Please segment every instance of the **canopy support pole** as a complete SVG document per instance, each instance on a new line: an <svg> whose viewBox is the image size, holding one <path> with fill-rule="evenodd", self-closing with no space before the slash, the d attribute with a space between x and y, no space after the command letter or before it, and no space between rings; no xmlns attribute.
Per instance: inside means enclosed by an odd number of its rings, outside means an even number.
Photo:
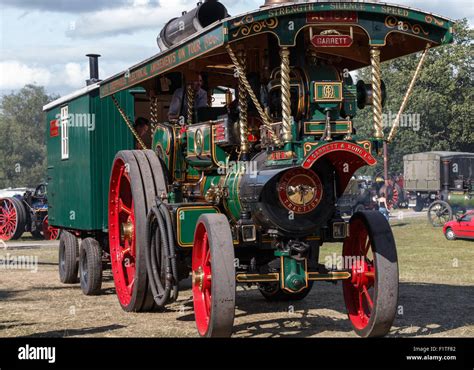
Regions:
<svg viewBox="0 0 474 370"><path fill-rule="evenodd" d="M421 72L422 67L424 63L430 47L431 45L428 43L420 59L417 67L408 89L405 95L401 105L398 113L391 126L391 130L387 140L389 143L392 141L396 134L400 123L400 119L407 105L409 98L413 91L416 82Z"/></svg>
<svg viewBox="0 0 474 370"><path fill-rule="evenodd" d="M187 89L186 97L187 97L186 101L187 105L187 124L192 126L193 122L193 111L195 99L195 93L194 88L192 84L188 84Z"/></svg>
<svg viewBox="0 0 474 370"><path fill-rule="evenodd" d="M239 96L239 122L240 144L240 150L243 162L248 160L249 145L248 136L248 108L247 95L245 91L245 87L243 82L241 78L239 78L239 85L238 90ZM243 49L238 51L238 57L241 66L244 73L246 73L246 53Z"/></svg>

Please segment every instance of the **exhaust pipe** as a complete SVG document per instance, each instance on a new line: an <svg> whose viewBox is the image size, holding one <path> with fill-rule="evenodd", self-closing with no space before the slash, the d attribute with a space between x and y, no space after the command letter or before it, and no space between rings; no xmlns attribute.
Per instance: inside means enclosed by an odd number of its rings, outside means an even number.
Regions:
<svg viewBox="0 0 474 370"><path fill-rule="evenodd" d="M181 17L171 19L161 31L157 39L157 43L161 51L164 51L188 37L217 21L221 20L229 16L226 7L217 0L206 0L204 3L200 2L197 3L197 7L189 12L183 12Z"/></svg>
<svg viewBox="0 0 474 370"><path fill-rule="evenodd" d="M449 189L449 185L450 185L449 181L450 169L450 165L451 161L449 160L442 160L443 179L442 188L442 200L446 200L448 199Z"/></svg>
<svg viewBox="0 0 474 370"><path fill-rule="evenodd" d="M89 58L89 60L90 79L86 80L86 82L87 86L91 85L100 81L99 79L98 58L102 55L94 54L89 54L85 55Z"/></svg>

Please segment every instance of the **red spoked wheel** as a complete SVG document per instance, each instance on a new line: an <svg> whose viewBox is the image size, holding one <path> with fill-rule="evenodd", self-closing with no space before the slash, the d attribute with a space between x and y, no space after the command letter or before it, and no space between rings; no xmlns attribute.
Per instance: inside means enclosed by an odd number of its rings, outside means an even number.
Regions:
<svg viewBox="0 0 474 370"><path fill-rule="evenodd" d="M49 224L48 220L48 216L46 216L43 221L42 228L44 239L49 240L56 240L59 238L60 230L59 228L56 228L50 225Z"/></svg>
<svg viewBox="0 0 474 370"><path fill-rule="evenodd" d="M0 201L0 239L6 241L19 239L25 230L26 218L26 212L21 201L15 198L2 198Z"/></svg>
<svg viewBox="0 0 474 370"><path fill-rule="evenodd" d="M398 207L399 201L399 192L396 185L393 186L392 194L392 198L389 203L389 205L390 209Z"/></svg>
<svg viewBox="0 0 474 370"><path fill-rule="evenodd" d="M350 220L350 230L349 237L344 241L343 250L344 261L350 261L350 266L346 266L352 274L351 279L343 281L343 293L348 315L354 329L359 336L366 337L385 336L392 326L396 312L398 297L398 285L399 281L397 255L395 243L390 226L382 214L376 211L357 212Z"/></svg>
<svg viewBox="0 0 474 370"><path fill-rule="evenodd" d="M223 214L204 214L199 219L196 227L192 259L192 287L196 325L199 333L203 337L231 337L235 313L235 274L233 240L228 220Z"/></svg>
<svg viewBox="0 0 474 370"><path fill-rule="evenodd" d="M146 225L148 212L154 204L157 197L163 189L163 184L160 184L154 171L157 159L155 154L151 151L121 151L116 155L111 172L109 199L109 240L112 268L117 295L122 308L126 311L148 311L155 307L153 298L150 291L147 280L146 253Z"/></svg>

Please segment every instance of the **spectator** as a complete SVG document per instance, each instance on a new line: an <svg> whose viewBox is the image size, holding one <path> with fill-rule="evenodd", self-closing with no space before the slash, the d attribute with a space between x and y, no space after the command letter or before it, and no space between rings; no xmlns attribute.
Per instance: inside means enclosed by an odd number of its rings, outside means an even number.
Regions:
<svg viewBox="0 0 474 370"><path fill-rule="evenodd" d="M389 221L389 213L387 203L384 192L382 192L380 197L378 199L379 212L383 214L385 218Z"/></svg>
<svg viewBox="0 0 474 370"><path fill-rule="evenodd" d="M135 122L134 127L134 128L138 135L141 140L142 140L146 147L146 149L150 149L152 145L152 134L150 125L149 121L145 118L141 117L138 117ZM136 149L143 149L137 140L135 144Z"/></svg>

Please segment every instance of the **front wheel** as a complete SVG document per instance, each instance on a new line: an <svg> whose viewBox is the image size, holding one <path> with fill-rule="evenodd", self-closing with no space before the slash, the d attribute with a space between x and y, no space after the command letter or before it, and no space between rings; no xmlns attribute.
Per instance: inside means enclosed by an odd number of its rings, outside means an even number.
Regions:
<svg viewBox="0 0 474 370"><path fill-rule="evenodd" d="M192 259L192 287L196 325L201 337L230 337L232 333L235 311L235 293L236 289L233 239L229 223L226 216L219 214L205 214L200 216L196 226Z"/></svg>
<svg viewBox="0 0 474 370"><path fill-rule="evenodd" d="M452 241L456 239L456 236L453 230L451 229L453 228L447 228L445 234L446 239L450 241Z"/></svg>
<svg viewBox="0 0 474 370"><path fill-rule="evenodd" d="M347 267L351 272L351 279L343 281L343 288L344 298L349 318L356 333L362 337L377 337L386 335L390 329L394 320L397 306L399 277L396 247L393 235L389 224L381 213L374 211L356 213L350 220L350 236L345 239L343 246L343 260L351 264Z"/></svg>
<svg viewBox="0 0 474 370"><path fill-rule="evenodd" d="M443 201L434 201L430 206L428 210L428 219L431 224L435 227L441 227L447 222L453 219L453 211L451 207L447 202Z"/></svg>

